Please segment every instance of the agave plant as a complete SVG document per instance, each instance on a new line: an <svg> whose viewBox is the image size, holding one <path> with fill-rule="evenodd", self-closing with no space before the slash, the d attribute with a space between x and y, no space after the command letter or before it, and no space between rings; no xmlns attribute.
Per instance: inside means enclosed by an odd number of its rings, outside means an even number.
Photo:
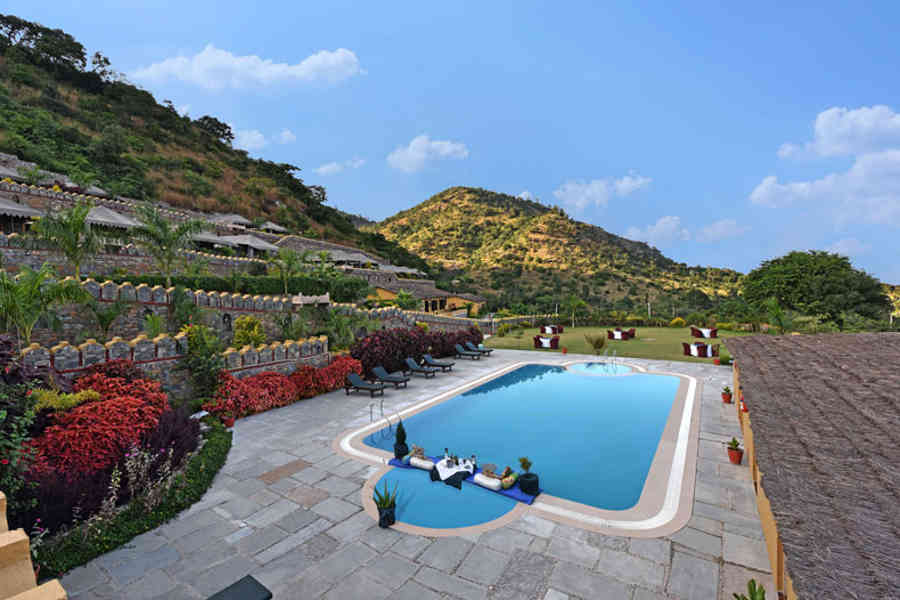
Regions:
<svg viewBox="0 0 900 600"><path fill-rule="evenodd" d="M757 585L755 579L750 579L747 586L748 592L747 594L739 594L735 593L733 594L734 600L765 600L765 590L762 585Z"/></svg>
<svg viewBox="0 0 900 600"><path fill-rule="evenodd" d="M399 483L396 484L393 493L390 492L387 482L385 480L383 493L376 488L374 488L374 500L377 507L384 509L396 507L396 500Z"/></svg>

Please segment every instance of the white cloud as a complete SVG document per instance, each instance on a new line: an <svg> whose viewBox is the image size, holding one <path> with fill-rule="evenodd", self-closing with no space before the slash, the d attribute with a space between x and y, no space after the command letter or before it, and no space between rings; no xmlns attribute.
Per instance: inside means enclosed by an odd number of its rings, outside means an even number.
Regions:
<svg viewBox="0 0 900 600"><path fill-rule="evenodd" d="M735 237L743 234L750 230L750 226L745 226L739 225L735 219L725 218L714 222L700 229L695 236L696 241L701 242L716 242L731 237Z"/></svg>
<svg viewBox="0 0 900 600"><path fill-rule="evenodd" d="M132 74L133 79L157 83L173 79L212 90L268 85L285 82L320 83L334 84L364 72L354 52L344 48L339 48L333 51L323 50L309 56L297 64L279 63L254 55L238 56L209 44L201 52L189 57L181 56L169 58L139 69Z"/></svg>
<svg viewBox="0 0 900 600"><path fill-rule="evenodd" d="M850 257L858 256L866 253L870 250L872 246L855 238L843 238L830 245L827 249L831 252Z"/></svg>
<svg viewBox="0 0 900 600"><path fill-rule="evenodd" d="M282 144L286 144L295 142L297 138L295 134L291 130L287 129L284 129L278 134L277 139L278 143Z"/></svg>
<svg viewBox="0 0 900 600"><path fill-rule="evenodd" d="M636 240L643 241L655 246L663 245L678 240L690 240L690 234L688 230L682 226L680 217L676 216L663 216L658 219L656 223L649 225L643 229L636 227L629 227L626 233L625 237Z"/></svg>
<svg viewBox="0 0 900 600"><path fill-rule="evenodd" d="M535 198L534 196L531 192L527 190L523 190L523 191L519 193L516 197L524 200L528 200L532 201L536 199Z"/></svg>
<svg viewBox="0 0 900 600"><path fill-rule="evenodd" d="M326 163L314 169L314 172L323 176L328 176L337 174L347 169L358 169L366 163L365 159L355 158L350 160L342 162L332 162Z"/></svg>
<svg viewBox="0 0 900 600"><path fill-rule="evenodd" d="M422 134L412 139L408 145L398 147L387 156L387 162L393 168L409 173L419 171L424 168L427 162L431 160L448 158L457 159L464 159L468 157L469 152L464 143L444 140L433 140L427 135Z"/></svg>
<svg viewBox="0 0 900 600"><path fill-rule="evenodd" d="M624 197L650 185L653 179L632 173L618 179L605 178L588 181L567 181L553 191L553 195L560 201L580 211L592 204L602 208L607 206L610 199L615 196Z"/></svg>
<svg viewBox="0 0 900 600"><path fill-rule="evenodd" d="M815 121L813 140L800 145L789 143L783 144L778 151L778 155L783 158L805 156L840 156L855 155L900 147L900 115L885 105L855 108L832 107L818 114Z"/></svg>
<svg viewBox="0 0 900 600"><path fill-rule="evenodd" d="M758 205L777 207L804 202L811 204L815 210L829 210L838 222L862 222L900 226L900 150L888 150L881 152L864 154L856 158L854 164L845 172L828 174L818 180L780 183L775 176L767 176L750 194L750 201Z"/></svg>
<svg viewBox="0 0 900 600"><path fill-rule="evenodd" d="M190 104L184 104L186 105L181 105L176 107L176 112L181 116L187 116L189 113L191 106Z"/></svg>
<svg viewBox="0 0 900 600"><path fill-rule="evenodd" d="M233 144L235 147L244 149L249 151L261 149L267 145L268 141L260 131L254 129L252 130L239 130L235 132L235 138Z"/></svg>

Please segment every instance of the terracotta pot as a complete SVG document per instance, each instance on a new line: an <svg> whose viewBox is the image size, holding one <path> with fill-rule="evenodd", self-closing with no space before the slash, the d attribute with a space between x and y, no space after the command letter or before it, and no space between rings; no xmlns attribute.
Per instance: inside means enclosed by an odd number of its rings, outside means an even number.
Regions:
<svg viewBox="0 0 900 600"><path fill-rule="evenodd" d="M720 359L718 358L714 358L713 360L713 364L718 366L719 364L720 366Z"/></svg>
<svg viewBox="0 0 900 600"><path fill-rule="evenodd" d="M731 393L724 393L724 391L721 395L723 403L731 403L732 395Z"/></svg>
<svg viewBox="0 0 900 600"><path fill-rule="evenodd" d="M732 464L740 465L742 461L744 450L739 448L737 449L727 448L729 459Z"/></svg>
<svg viewBox="0 0 900 600"><path fill-rule="evenodd" d="M235 418L231 417L223 417L222 421L226 428L230 428L234 426Z"/></svg>
<svg viewBox="0 0 900 600"><path fill-rule="evenodd" d="M741 411L746 413L748 410L747 406L743 400L741 400Z"/></svg>
<svg viewBox="0 0 900 600"><path fill-rule="evenodd" d="M565 354L567 354L567 348L565 347L562 348L562 353Z"/></svg>

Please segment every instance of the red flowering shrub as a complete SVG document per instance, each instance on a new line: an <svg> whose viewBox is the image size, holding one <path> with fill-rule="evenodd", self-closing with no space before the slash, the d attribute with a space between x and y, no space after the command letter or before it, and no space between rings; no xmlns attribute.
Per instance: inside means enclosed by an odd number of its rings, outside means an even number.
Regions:
<svg viewBox="0 0 900 600"><path fill-rule="evenodd" d="M115 377L127 379L143 379L147 377L131 360L125 359L119 359L91 366L85 372L84 376L100 373L109 377Z"/></svg>
<svg viewBox="0 0 900 600"><path fill-rule="evenodd" d="M304 399L313 397L322 392L319 386L319 380L316 368L310 365L300 365L295 372L290 375L290 379L298 390L298 399Z"/></svg>
<svg viewBox="0 0 900 600"><path fill-rule="evenodd" d="M288 376L274 372L265 372L243 379L242 384L252 387L252 392L258 399L253 406L253 412L260 412L288 405L296 401L299 393L295 384Z"/></svg>
<svg viewBox="0 0 900 600"><path fill-rule="evenodd" d="M239 380L226 371L221 371L219 378L219 385L212 400L203 405L204 410L221 416L237 418L287 405L297 400L299 395L296 384L287 376L272 372L265 372Z"/></svg>
<svg viewBox="0 0 900 600"><path fill-rule="evenodd" d="M345 383L347 375L352 372L362 375L362 364L360 361L348 356L340 356L334 360L331 364L325 367L318 369L316 373L319 383L319 388L324 392L331 391L342 388Z"/></svg>
<svg viewBox="0 0 900 600"><path fill-rule="evenodd" d="M430 353L436 357L450 356L455 353L454 344L463 344L468 341L477 344L482 342L483 336L480 330L474 326L465 331L448 332L433 330L426 332L420 328L381 330L357 341L351 348L351 356L359 360L366 374L371 376L373 367L381 365L390 372L405 369L405 358L410 357L418 361L424 353Z"/></svg>

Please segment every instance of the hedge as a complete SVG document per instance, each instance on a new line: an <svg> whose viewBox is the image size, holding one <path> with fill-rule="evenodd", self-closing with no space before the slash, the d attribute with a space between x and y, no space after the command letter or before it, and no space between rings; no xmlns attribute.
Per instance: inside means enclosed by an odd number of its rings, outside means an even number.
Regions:
<svg viewBox="0 0 900 600"><path fill-rule="evenodd" d="M208 419L211 428L206 436L206 443L196 455L192 457L164 500L151 512L146 512L139 502L133 502L109 521L104 523L100 531L92 529L86 533L83 528L74 529L68 534L42 546L36 562L41 566L42 576L56 577L126 543L136 536L158 527L201 499L225 462L232 443L232 434L219 423Z"/></svg>
<svg viewBox="0 0 900 600"><path fill-rule="evenodd" d="M215 276L191 276L177 275L172 277L172 285L196 290L228 292L257 295L279 295L284 293L284 286L281 278L266 276L244 276L234 279ZM333 302L354 302L364 297L368 284L365 280L354 277L323 278L305 275L288 279L288 291L292 294L317 295L329 293ZM150 286L165 285L165 277L160 275L130 275L96 276L98 280L108 279L120 283L127 281L136 285L144 283Z"/></svg>

